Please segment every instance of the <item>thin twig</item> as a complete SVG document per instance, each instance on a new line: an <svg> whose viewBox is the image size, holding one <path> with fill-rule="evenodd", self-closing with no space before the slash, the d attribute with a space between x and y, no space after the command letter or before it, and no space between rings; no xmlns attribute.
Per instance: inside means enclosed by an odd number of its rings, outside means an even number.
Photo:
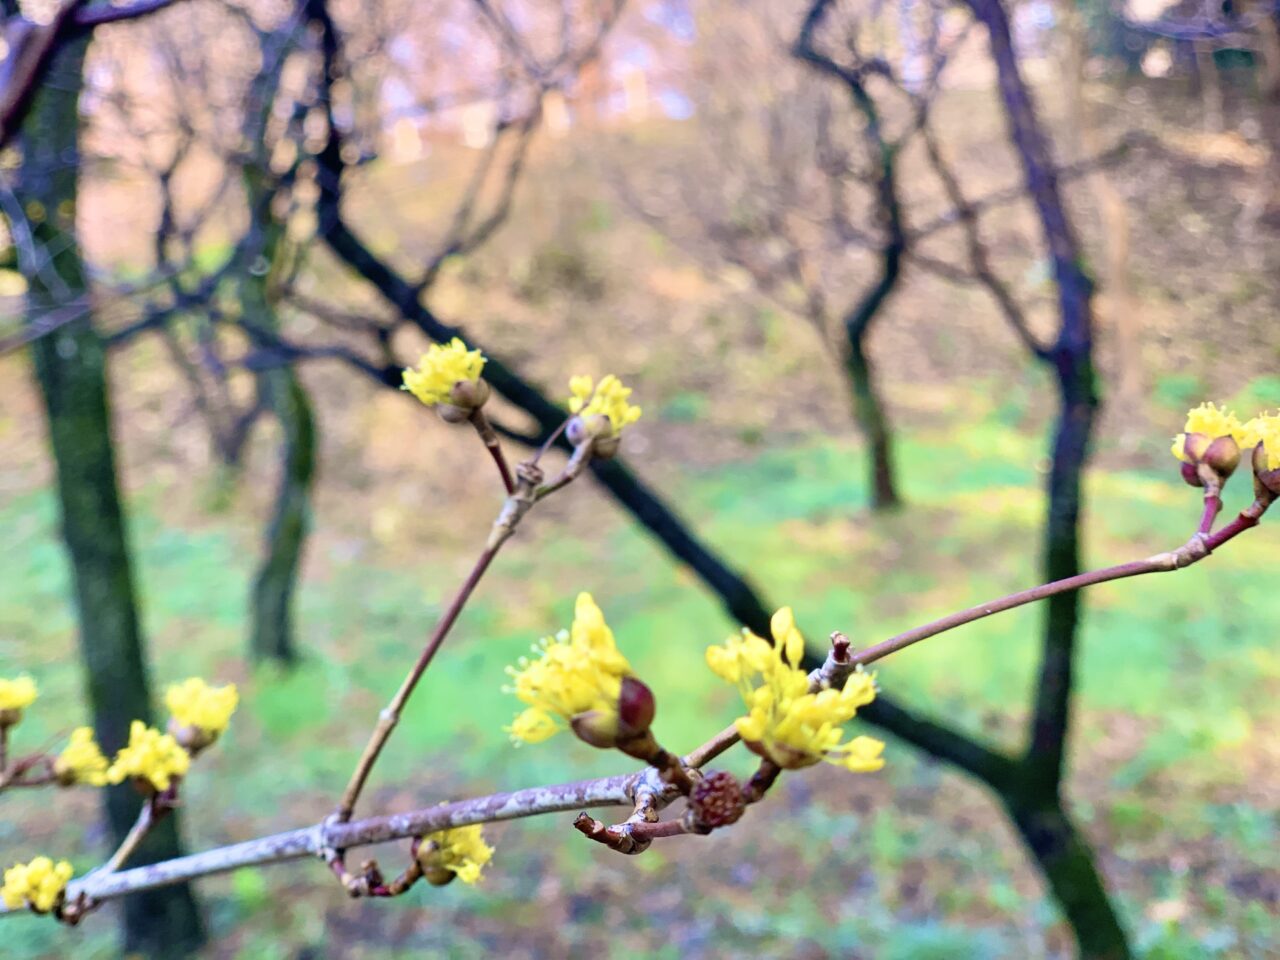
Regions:
<svg viewBox="0 0 1280 960"><path fill-rule="evenodd" d="M498 468L505 490L508 495L515 493L515 482L500 443L498 435L479 406L472 411L469 420L474 427Z"/></svg>

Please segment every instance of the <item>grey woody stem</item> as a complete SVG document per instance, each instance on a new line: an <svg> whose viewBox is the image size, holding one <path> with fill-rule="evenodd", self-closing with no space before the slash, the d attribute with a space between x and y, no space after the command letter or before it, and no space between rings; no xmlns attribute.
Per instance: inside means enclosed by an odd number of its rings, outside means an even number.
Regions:
<svg viewBox="0 0 1280 960"><path fill-rule="evenodd" d="M357 801L382 750L399 721L405 705L494 558L538 497L536 491L542 479L541 471L528 464L521 464L514 491L505 501L484 548L474 566L437 623L418 658L387 707L381 711L378 721L345 789L334 817L339 823L351 819Z"/></svg>
<svg viewBox="0 0 1280 960"><path fill-rule="evenodd" d="M398 814L372 817L340 824L322 823L170 860L111 873L97 871L71 883L65 893L68 904L84 898L90 905L130 894L247 867L323 856L326 849L346 849L430 834L450 827L514 820L538 815L595 807L629 805L636 776L632 774L500 793ZM23 908L9 909L0 904L0 916L24 912Z"/></svg>
<svg viewBox="0 0 1280 960"><path fill-rule="evenodd" d="M639 773L490 795L403 813L344 822L331 818L323 823L167 861L116 872L96 871L68 885L67 903L93 904L133 893L250 866L328 855L332 851L425 835L450 827L510 820L583 808L632 805L645 811L627 826L632 843L645 846L652 838L684 832L684 828L647 820L679 792L664 782L658 769L649 767ZM856 666L872 662L919 641L992 614L1083 586L1150 573L1172 571L1196 562L1257 523L1272 500L1260 498L1214 534L1196 534L1181 548L1142 560L1094 571L1026 590L937 620L860 651L850 651L844 635L833 635L831 651L823 667L811 674L811 681L841 686ZM730 726L684 758L688 767L702 767L738 741L736 730ZM579 818L580 829L589 834L608 829L591 817ZM0 916L21 911L0 906ZM482 569L467 581L479 579Z"/></svg>
<svg viewBox="0 0 1280 960"><path fill-rule="evenodd" d="M132 828L113 855L99 870L103 873L114 873L120 869L168 808L158 806L154 796L144 803Z"/></svg>

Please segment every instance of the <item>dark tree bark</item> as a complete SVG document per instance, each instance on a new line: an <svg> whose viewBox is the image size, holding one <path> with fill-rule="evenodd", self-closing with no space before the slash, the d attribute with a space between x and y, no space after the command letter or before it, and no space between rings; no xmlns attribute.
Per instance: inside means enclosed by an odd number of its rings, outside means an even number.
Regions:
<svg viewBox="0 0 1280 960"><path fill-rule="evenodd" d="M258 391L281 427L279 475L272 517L267 529L263 559L253 583L251 604L250 657L256 661L271 660L287 666L297 660L293 614L293 600L301 559L310 527L311 499L315 469L315 433L312 406L307 391L292 366L277 366L257 373ZM273 298L273 282L284 255L284 224L271 212L275 191L271 186L269 172L258 165L245 168L244 180L255 243L247 244L244 268L239 279L241 318L248 330L276 334L279 330L279 319ZM262 91L259 96L262 112L268 109L273 99Z"/></svg>
<svg viewBox="0 0 1280 960"><path fill-rule="evenodd" d="M1098 400L1093 358L1092 282L1083 269L1081 252L1060 195L1055 164L1029 92L1019 70L1006 11L999 0L967 0L976 17L986 27L1010 134L1023 168L1028 193L1037 214L1053 267L1058 297L1059 331L1047 357L1053 368L1059 391L1059 415L1054 435L1043 552L1044 580L1064 579L1079 572L1083 469L1087 460ZM1066 813L1061 791L1070 725L1075 652L1080 615L1078 592L1053 596L1047 603L1042 658L1035 695L1030 741L1016 778L1001 795L1028 849L1035 856L1075 936L1082 956L1107 960L1132 956L1127 937L1094 863L1093 855Z"/></svg>
<svg viewBox="0 0 1280 960"><path fill-rule="evenodd" d="M298 656L294 635L292 608L301 557L310 526L311 494L314 478L315 452L315 432L310 400L295 370L287 367L263 373L261 388L266 391L268 402L283 431L280 452L280 472L273 515L267 532L265 555L254 582L251 618L250 654L255 661L270 660L286 665L295 662Z"/></svg>
<svg viewBox="0 0 1280 960"><path fill-rule="evenodd" d="M118 493L106 382L104 344L92 326L87 280L74 234L78 179L78 99L88 38L63 43L50 65L47 79L34 98L23 129L23 156L17 193L32 225L31 244L19 251L29 284L28 322L37 326L68 310L82 315L32 343L34 367L46 408L60 504L62 528L72 568L86 686L96 732L107 753L125 744L132 719L152 720L149 680L138 619L123 510ZM155 957L177 957L196 948L205 936L191 888L183 885L131 896L124 904L124 944L126 952ZM105 814L116 843L124 839L137 816L141 800L130 784L104 790ZM181 855L176 814L165 819L144 841L131 862L143 864Z"/></svg>
<svg viewBox="0 0 1280 960"><path fill-rule="evenodd" d="M874 283L844 315L843 366L850 384L854 416L868 444L871 499L872 510L887 511L902 505L894 462L891 424L865 347L874 322L899 283L907 241L897 179L898 145L886 137L876 103L868 92L861 70L843 66L816 48L815 35L831 6L827 0L812 3L793 48L793 54L819 72L842 82L864 122L864 137L876 169L876 213L885 235L880 251L880 272Z"/></svg>

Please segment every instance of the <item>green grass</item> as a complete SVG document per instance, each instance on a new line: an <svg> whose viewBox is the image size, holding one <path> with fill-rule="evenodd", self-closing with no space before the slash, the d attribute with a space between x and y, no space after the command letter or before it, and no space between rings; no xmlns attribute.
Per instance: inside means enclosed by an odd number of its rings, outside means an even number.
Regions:
<svg viewBox="0 0 1280 960"><path fill-rule="evenodd" d="M239 874L204 884L221 956L292 957L301 946L330 943L328 957L470 956L518 943L535 952L620 956L858 953L894 958L1048 956L1064 942L1040 934L1055 919L993 808L973 789L891 743L889 768L874 781L798 775L728 837L662 846L635 860L607 857L551 819L499 830L499 856L483 889L426 890L394 903L347 904L309 864ZM1280 600L1271 583L1276 534L1265 526L1192 570L1097 588L1089 594L1081 649L1072 799L1100 846L1126 914L1149 957L1263 956L1280 944L1265 898L1280 872L1274 804L1266 803L1266 731L1276 729L1280 660L1274 645ZM253 537L224 515L188 530L164 522L163 491L153 490L131 504L139 586L157 683L197 674L241 682L245 702L225 742L201 760L189 782L188 832L199 847L305 822L327 811L368 729L453 585L436 556L411 565L350 558L321 539L326 575L303 584L299 607L306 661L294 674L248 673L241 659ZM1037 581L1040 438L1019 428L1024 409L1015 398L972 425L947 424L906 437L899 451L910 509L885 519L867 516L859 450L846 441L825 439L681 476L666 494L775 604L790 603L813 639L839 627L860 643ZM631 660L659 697L658 736L684 749L735 716L735 697L704 670L702 649L732 629L715 599L643 534L609 516L591 535L563 529L513 543L483 586L405 717L373 781L377 804L402 808L480 791L618 771L619 760L566 739L515 750L499 729L516 710L502 672L536 637L567 622L577 589L594 592ZM0 509L8 560L0 588L0 664L33 672L44 695L18 734L22 745L43 744L83 718L68 585L50 493L16 497ZM979 622L903 653L880 667L881 686L899 699L1012 750L1018 748L1034 673L1040 610L1030 608ZM1091 564L1117 562L1180 543L1197 514L1196 496L1164 462L1157 471L1096 472L1089 478L1086 541ZM93 808L84 796L59 823L29 797L8 798L0 849L15 859L45 849L88 867L98 855L80 825ZM69 941L49 921L13 921L12 957L64 956ZM96 917L70 936L86 957L106 952L110 924ZM1205 885L1189 884L1185 863L1202 854L1220 867ZM747 759L733 754L725 765L745 772ZM1153 913L1153 902L1190 905Z"/></svg>

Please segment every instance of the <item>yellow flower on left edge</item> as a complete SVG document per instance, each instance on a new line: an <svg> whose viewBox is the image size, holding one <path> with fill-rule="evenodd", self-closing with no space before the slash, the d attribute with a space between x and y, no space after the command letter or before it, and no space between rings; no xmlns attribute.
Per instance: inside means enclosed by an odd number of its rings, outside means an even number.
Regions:
<svg viewBox="0 0 1280 960"><path fill-rule="evenodd" d="M22 906L24 901L40 912L47 912L54 907L73 874L73 868L67 860L60 861L55 865L49 857L39 856L25 864L15 864L5 871L3 885L0 889L0 898L9 909L16 909Z"/></svg>
<svg viewBox="0 0 1280 960"><path fill-rule="evenodd" d="M0 678L0 725L11 725L21 720L23 710L37 700L38 692L34 681L29 675L22 675L12 679Z"/></svg>
<svg viewBox="0 0 1280 960"><path fill-rule="evenodd" d="M723 645L707 648L707 665L721 678L738 687L749 712L734 723L745 744L754 752L785 769L796 769L824 761L855 772L870 772L883 767L883 742L861 735L845 742L842 724L854 718L858 709L875 699L874 677L859 670L850 676L842 689L822 689L811 693L809 677L799 666L805 645L789 606L776 612L771 621L773 644L745 629L740 637L731 637Z"/></svg>
<svg viewBox="0 0 1280 960"><path fill-rule="evenodd" d="M424 837L418 848L418 861L428 879L434 883L447 882L449 873L468 885L479 882L483 868L492 858L494 852L492 847L486 842L480 825L470 825L443 830Z"/></svg>
<svg viewBox="0 0 1280 960"><path fill-rule="evenodd" d="M135 720L131 723L129 744L118 752L107 773L108 782L118 784L129 778L147 782L159 793L169 789L174 777L179 777L186 774L190 765L190 754L169 734L161 734L158 730L146 726L143 722Z"/></svg>
<svg viewBox="0 0 1280 960"><path fill-rule="evenodd" d="M534 648L537 659L521 658L516 667L506 668L513 682L507 689L528 706L506 729L515 742L536 743L548 739L576 717L591 713L596 727L617 726L622 678L633 675L630 665L618 649L613 633L591 595L584 592L577 597L573 622L569 630L543 639Z"/></svg>
<svg viewBox="0 0 1280 960"><path fill-rule="evenodd" d="M420 359L417 367L405 369L403 376L403 387L428 406L449 402L455 386L461 383L478 381L487 360L479 349L468 350L464 342L455 336L448 345L432 344Z"/></svg>

